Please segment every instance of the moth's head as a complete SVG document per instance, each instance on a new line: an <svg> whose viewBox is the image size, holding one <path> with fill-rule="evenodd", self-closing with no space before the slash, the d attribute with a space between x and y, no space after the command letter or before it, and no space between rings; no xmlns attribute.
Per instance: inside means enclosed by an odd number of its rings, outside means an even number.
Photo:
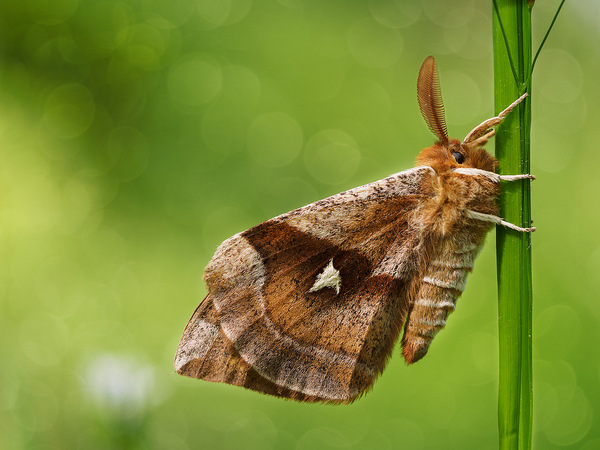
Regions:
<svg viewBox="0 0 600 450"><path fill-rule="evenodd" d="M478 146L465 145L456 139L449 139L445 142L439 141L432 146L422 150L417 157L417 165L431 167L438 173L450 171L456 168L475 168L491 172L494 172L498 166L498 161L480 145Z"/></svg>
<svg viewBox="0 0 600 450"><path fill-rule="evenodd" d="M448 137L443 103L437 66L434 58L430 55L424 62L420 70L417 85L418 101L421 112L429 128L439 140L436 144L421 151L417 158L417 164L431 167L439 173L445 172L459 167L480 169L494 172L498 166L497 160L486 151L483 147L494 133L492 127L498 125L504 116L487 120L472 130L462 142Z"/></svg>

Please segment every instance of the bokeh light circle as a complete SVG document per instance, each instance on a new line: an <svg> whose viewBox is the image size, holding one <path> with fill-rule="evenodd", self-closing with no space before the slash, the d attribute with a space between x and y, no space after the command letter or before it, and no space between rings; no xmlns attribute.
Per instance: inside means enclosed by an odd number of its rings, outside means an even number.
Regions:
<svg viewBox="0 0 600 450"><path fill-rule="evenodd" d="M420 2L407 2L403 0L369 0L369 8L373 17L380 23L385 26L392 28L404 28L414 24L420 16L422 8Z"/></svg>
<svg viewBox="0 0 600 450"><path fill-rule="evenodd" d="M69 139L77 137L84 133L90 126L94 117L95 107L95 102L93 97L89 90L81 84L73 83L66 83L54 89L48 97L46 103L42 120L45 127L48 131L58 138Z"/></svg>
<svg viewBox="0 0 600 450"><path fill-rule="evenodd" d="M209 56L201 54L192 54L185 57L173 65L169 72L167 81L169 94L173 101L188 106L199 106L209 102L214 99L221 90L222 82L222 71L220 65Z"/></svg>
<svg viewBox="0 0 600 450"><path fill-rule="evenodd" d="M251 155L255 160L268 167L279 167L287 164L293 161L300 151L303 143L303 135L301 127L292 117L280 112L271 112L259 116L251 125L248 131L247 140L247 146Z"/></svg>
<svg viewBox="0 0 600 450"><path fill-rule="evenodd" d="M336 129L327 129L319 132L312 137L307 143L305 151L305 163L312 176L322 183L331 184L339 184L344 182L354 175L358 169L361 156L357 144L351 136L342 130Z"/></svg>
<svg viewBox="0 0 600 450"><path fill-rule="evenodd" d="M383 26L378 22L372 19L363 19L354 25L350 30L348 36L348 43L351 53L361 64L370 68L381 68L388 67L395 63L401 56L404 44L402 36L399 31Z"/></svg>

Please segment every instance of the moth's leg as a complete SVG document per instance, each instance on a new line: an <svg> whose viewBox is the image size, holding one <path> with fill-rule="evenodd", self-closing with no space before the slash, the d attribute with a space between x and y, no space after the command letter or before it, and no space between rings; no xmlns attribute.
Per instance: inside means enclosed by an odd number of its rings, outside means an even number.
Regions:
<svg viewBox="0 0 600 450"><path fill-rule="evenodd" d="M508 228L521 232L532 232L536 230L536 227L523 228L509 222L505 221L499 217L492 215L469 210L466 211L468 217L478 220L496 223Z"/></svg>
<svg viewBox="0 0 600 450"><path fill-rule="evenodd" d="M457 168L452 171L459 174L471 176L483 176L487 178L496 183L503 181L514 181L522 179L530 179L535 180L535 176L530 174L504 175L499 175L494 172L484 170L475 168Z"/></svg>
<svg viewBox="0 0 600 450"><path fill-rule="evenodd" d="M516 175L499 175L499 179L505 181L514 181L522 179L528 179L535 180L535 176L530 174L520 174Z"/></svg>
<svg viewBox="0 0 600 450"><path fill-rule="evenodd" d="M493 135L493 132L487 132L493 127L499 125L502 121L514 108L529 95L525 93L501 112L498 116L488 119L473 129L463 141L462 145L468 145L479 144L487 142L487 139ZM481 137L485 137L482 141L478 141Z"/></svg>

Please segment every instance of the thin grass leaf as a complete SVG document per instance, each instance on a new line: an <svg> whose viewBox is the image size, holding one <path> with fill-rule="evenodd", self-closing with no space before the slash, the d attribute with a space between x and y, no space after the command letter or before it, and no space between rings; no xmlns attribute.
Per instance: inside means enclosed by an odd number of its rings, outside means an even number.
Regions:
<svg viewBox="0 0 600 450"><path fill-rule="evenodd" d="M564 4L566 0L562 0L553 18L537 51L533 59L531 72L527 81L528 83L533 72L536 62L541 51L555 23Z"/></svg>

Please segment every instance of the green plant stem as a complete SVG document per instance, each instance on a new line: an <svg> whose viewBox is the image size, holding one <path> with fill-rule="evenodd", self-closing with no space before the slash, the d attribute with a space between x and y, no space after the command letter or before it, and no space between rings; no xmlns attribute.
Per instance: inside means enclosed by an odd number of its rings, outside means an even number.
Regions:
<svg viewBox="0 0 600 450"><path fill-rule="evenodd" d="M532 334L531 234L498 227L497 234L498 303L499 325L499 443L501 449L531 449L532 435ZM492 10L493 18L494 74L495 108L497 113L526 91L530 93L530 77L532 62L531 29L531 14L526 0L495 0ZM496 136L496 155L499 160L501 174L529 173L530 127L531 121L530 96L514 112L509 115L498 129ZM500 201L500 215L508 221L524 227L530 226L530 180L503 183Z"/></svg>

